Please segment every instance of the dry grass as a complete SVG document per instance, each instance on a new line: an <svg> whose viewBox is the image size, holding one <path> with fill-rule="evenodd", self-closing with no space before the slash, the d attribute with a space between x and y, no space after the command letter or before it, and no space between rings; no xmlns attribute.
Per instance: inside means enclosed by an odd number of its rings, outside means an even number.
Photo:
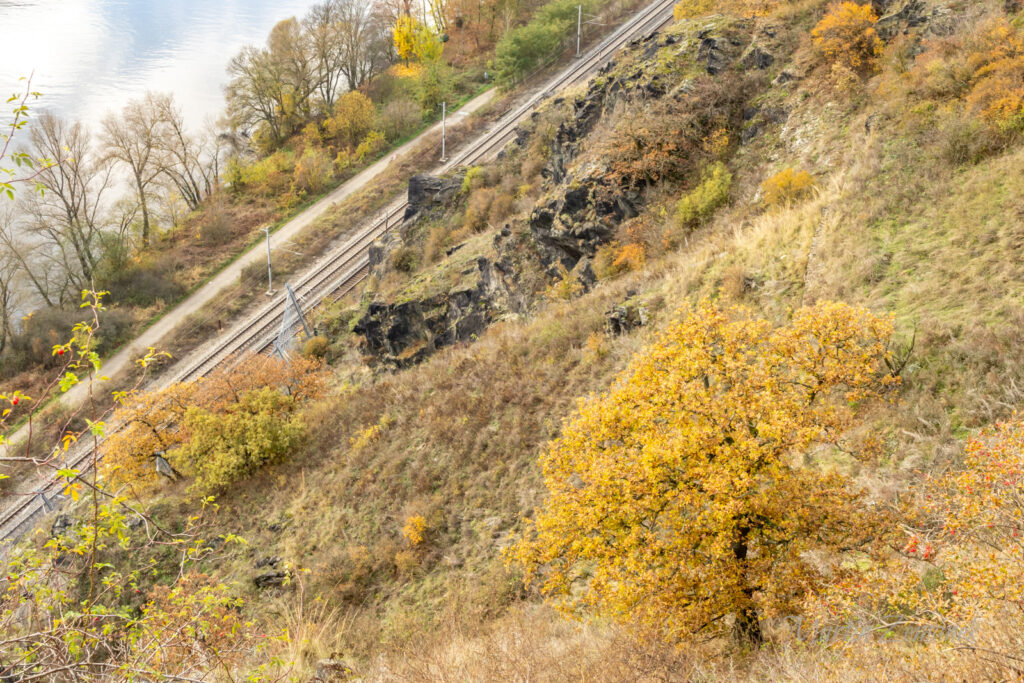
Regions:
<svg viewBox="0 0 1024 683"><path fill-rule="evenodd" d="M677 651L647 644L607 625L566 623L542 606L511 606L523 597L517 578L505 571L498 553L543 494L535 458L582 395L606 388L651 331L611 339L604 334L604 313L634 290L648 306L653 331L686 302L723 296L780 320L794 307L820 299L838 299L893 313L905 338L917 327L916 346L905 374L900 406L876 409L865 428L883 441L882 462L851 472L883 498L900 490L911 469L942 466L956 457L968 431L1005 415L1024 398L1024 370L1017 361L1024 319L1023 150L1018 147L969 167L953 168L939 162L943 151L909 134L897 121L875 121L868 133L864 124L873 106L870 83L861 98L832 103L830 91L814 78L768 94L788 108L790 119L739 150L729 164L736 174L733 205L694 233L675 253L652 254L642 270L604 281L587 295L539 308L530 319L498 322L472 344L445 349L415 368L372 378L350 353L337 369L340 387L306 414L311 446L221 499L226 526L266 553L279 555L311 569L304 589L346 617L329 629L312 626L307 661L334 649L358 662L365 680L720 680L724 681L985 680L1017 676L1004 657L937 644L922 646L864 643L830 649L779 640L760 653ZM789 205L765 211L756 192L773 168L806 167L820 180L814 193ZM1020 652L1018 614L980 632L981 645L997 652ZM416 514L425 520L424 542L412 546L401 536L405 520ZM243 577L251 574L250 558L220 570ZM524 179L536 174L536 160L520 170ZM372 207L373 197L361 197L351 206ZM257 607L270 599L251 593ZM444 259L432 275L444 275Z"/></svg>

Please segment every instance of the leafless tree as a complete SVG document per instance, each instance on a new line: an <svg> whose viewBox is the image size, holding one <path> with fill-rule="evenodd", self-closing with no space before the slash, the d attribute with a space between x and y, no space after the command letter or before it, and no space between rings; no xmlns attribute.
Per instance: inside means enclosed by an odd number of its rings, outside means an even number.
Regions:
<svg viewBox="0 0 1024 683"><path fill-rule="evenodd" d="M147 105L153 108L152 118L158 122L155 144L158 152L156 163L160 173L171 182L190 210L196 210L204 199L212 193L218 182L220 154L220 146L217 135L210 129L199 135L191 134L186 128L183 116L171 94L149 93L146 98Z"/></svg>
<svg viewBox="0 0 1024 683"><path fill-rule="evenodd" d="M12 319L18 309L19 299L19 287L18 283L22 268L21 263L17 255L13 250L6 248L6 237L13 235L12 228L14 220L14 213L11 206L5 206L0 213L0 353L4 352L8 340L12 333Z"/></svg>
<svg viewBox="0 0 1024 683"><path fill-rule="evenodd" d="M161 175L162 169L158 162L159 144L163 123L158 116L158 107L151 92L142 99L129 102L120 115L110 116L103 121L104 134L102 141L110 157L127 167L137 195L142 217L141 231L143 244L148 245L150 241L150 214L148 204L148 195L152 184Z"/></svg>
<svg viewBox="0 0 1024 683"><path fill-rule="evenodd" d="M309 36L315 58L319 95L329 111L339 93L342 76L346 80L348 89L353 90L360 87L382 63L381 46L387 30L374 16L372 5L354 0L325 0L312 7L302 23Z"/></svg>
<svg viewBox="0 0 1024 683"><path fill-rule="evenodd" d="M81 123L69 123L51 114L42 114L31 130L31 141L36 155L49 158L68 157L64 163L46 168L41 172L39 180L47 188L45 193L24 195L21 202L26 230L38 260L64 271L57 277L47 276L48 285L34 283L40 294L52 306L54 295L63 300L72 292L90 288L102 254L101 234L105 228L103 198L111 183L110 163L94 153L91 136ZM49 286L63 279L57 294Z"/></svg>

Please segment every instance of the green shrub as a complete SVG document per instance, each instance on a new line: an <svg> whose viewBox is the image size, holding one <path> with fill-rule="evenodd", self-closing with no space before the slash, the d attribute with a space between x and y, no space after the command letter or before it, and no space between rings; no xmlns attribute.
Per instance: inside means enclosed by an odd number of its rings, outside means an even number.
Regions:
<svg viewBox="0 0 1024 683"><path fill-rule="evenodd" d="M417 268L419 261L419 254L415 248L408 246L404 246L397 249L391 254L390 261L392 268L397 271L405 273L411 273Z"/></svg>
<svg viewBox="0 0 1024 683"><path fill-rule="evenodd" d="M295 398L283 394L272 386L243 393L237 404L230 405L224 413L214 413L199 407L190 407L186 413L181 428L192 436L180 447L168 453L168 458L179 471L194 478L193 490L202 494L220 491L264 465L280 461L299 444L304 434L304 426L295 414Z"/></svg>
<svg viewBox="0 0 1024 683"><path fill-rule="evenodd" d="M717 209L726 204L728 200L733 178L731 174L723 163L717 162L704 171L701 182L697 187L682 196L677 203L675 215L677 225L682 229L687 230L693 229L710 219Z"/></svg>
<svg viewBox="0 0 1024 683"><path fill-rule="evenodd" d="M572 30L577 20L579 0L554 0L540 9L529 23L506 33L498 43L495 50L495 65L497 78L501 81L515 83L550 59L555 58L561 44L574 34ZM583 0L582 13L591 13L597 6L596 0Z"/></svg>
<svg viewBox="0 0 1024 683"><path fill-rule="evenodd" d="M486 180L485 169L480 166L473 166L467 170L460 190L464 193L468 193L484 185Z"/></svg>
<svg viewBox="0 0 1024 683"><path fill-rule="evenodd" d="M306 340L302 348L302 355L307 358L314 359L321 359L325 357L329 348L330 342L326 337L318 335Z"/></svg>

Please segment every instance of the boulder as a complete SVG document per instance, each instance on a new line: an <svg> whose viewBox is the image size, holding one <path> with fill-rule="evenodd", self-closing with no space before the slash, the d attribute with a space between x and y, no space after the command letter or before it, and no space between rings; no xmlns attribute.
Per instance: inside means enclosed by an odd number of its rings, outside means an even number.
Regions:
<svg viewBox="0 0 1024 683"><path fill-rule="evenodd" d="M253 579L254 584L257 588L262 589L273 587L279 587L283 585L288 577L288 572L282 570L266 572L256 575Z"/></svg>
<svg viewBox="0 0 1024 683"><path fill-rule="evenodd" d="M436 207L445 205L461 188L465 172L443 177L439 177L424 173L415 175L410 178L408 190L408 204L403 220L408 221L419 215Z"/></svg>
<svg viewBox="0 0 1024 683"><path fill-rule="evenodd" d="M616 306L606 314L606 327L609 334L614 335L623 335L646 324L647 320L647 313L644 307L637 304L627 302Z"/></svg>
<svg viewBox="0 0 1024 683"><path fill-rule="evenodd" d="M316 665L313 678L311 683L332 683L351 680L355 675L355 671L347 661L333 658L318 661Z"/></svg>

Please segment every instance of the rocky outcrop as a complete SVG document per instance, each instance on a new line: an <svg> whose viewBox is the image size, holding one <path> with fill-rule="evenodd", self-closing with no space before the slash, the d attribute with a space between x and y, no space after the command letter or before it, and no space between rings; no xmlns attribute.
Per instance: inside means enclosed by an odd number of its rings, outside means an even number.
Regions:
<svg viewBox="0 0 1024 683"><path fill-rule="evenodd" d="M677 98L684 107L694 81L660 64L667 55L669 63L685 54L691 72L703 71L714 77L735 66L747 70L763 71L775 63L770 50L777 28L763 25L756 33L751 22L742 21L702 29L676 53L665 49L680 42L677 36L656 34L631 44L634 56L639 54L639 60L605 66L590 83L587 92L574 102L572 114L559 127L554 137L551 154L543 174L553 187L530 215L529 227L541 250L541 259L552 275L562 266L571 271L584 259L593 258L599 247L611 241L620 223L639 215L646 183L642 179L626 188L609 180L609 171L602 160L584 164L576 159L583 140L593 131L603 115L618 102L635 98L650 101L667 97ZM750 137L756 135L767 123L784 117L782 112L753 110ZM673 83L671 92L666 82Z"/></svg>
<svg viewBox="0 0 1024 683"><path fill-rule="evenodd" d="M610 241L617 226L624 220L638 215L639 195L621 192L607 185L602 169L594 168L589 174L585 172L576 181L533 211L530 218L530 229L541 248L541 259L550 267L555 268L559 263L571 271L582 258L593 258L599 246Z"/></svg>
<svg viewBox="0 0 1024 683"><path fill-rule="evenodd" d="M647 323L647 312L645 307L639 304L629 301L616 306L606 314L606 328L609 334L616 335L627 334Z"/></svg>
<svg viewBox="0 0 1024 683"><path fill-rule="evenodd" d="M405 212L404 221L408 222L437 207L446 205L461 188L465 172L443 177L434 176L429 174L416 174L410 180L408 190L408 205Z"/></svg>
<svg viewBox="0 0 1024 683"><path fill-rule="evenodd" d="M502 265L480 256L473 264L477 277L475 286L417 299L393 303L372 302L353 328L356 333L363 336L363 349L380 364L391 367L406 367L416 363L440 348L472 339L481 333L505 308L504 304L509 298L509 288L506 278L515 276L510 272L502 272Z"/></svg>
<svg viewBox="0 0 1024 683"><path fill-rule="evenodd" d="M885 3L885 13L879 13L881 17L875 25L876 31L883 40L888 41L897 35L909 33L913 30L917 36L930 34L940 36L949 35L955 30L954 15L949 9L941 6L931 8L926 0L891 0ZM916 50L923 50L922 46L918 45Z"/></svg>

